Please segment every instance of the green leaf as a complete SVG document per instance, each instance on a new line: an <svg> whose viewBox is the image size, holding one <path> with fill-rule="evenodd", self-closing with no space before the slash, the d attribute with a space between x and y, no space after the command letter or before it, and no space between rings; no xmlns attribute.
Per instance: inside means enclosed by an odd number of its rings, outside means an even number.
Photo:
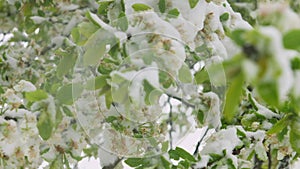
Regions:
<svg viewBox="0 0 300 169"><path fill-rule="evenodd" d="M72 117L74 116L72 112L70 111L68 107L64 106L62 106L63 111L67 116Z"/></svg>
<svg viewBox="0 0 300 169"><path fill-rule="evenodd" d="M121 0L120 3L121 9L124 13L125 11L125 2L124 1L126 0Z"/></svg>
<svg viewBox="0 0 300 169"><path fill-rule="evenodd" d="M0 94L3 94L4 92L3 88L2 87L1 85L0 88Z"/></svg>
<svg viewBox="0 0 300 169"><path fill-rule="evenodd" d="M223 155L212 153L209 154L210 157L209 162L212 163L218 161L219 161L225 156L222 154Z"/></svg>
<svg viewBox="0 0 300 169"><path fill-rule="evenodd" d="M151 65L152 62L155 57L153 54L154 53L148 52L142 54L142 58L145 64L150 65Z"/></svg>
<svg viewBox="0 0 300 169"><path fill-rule="evenodd" d="M184 160L183 160L179 162L179 165L183 166L185 168L189 168L190 165L188 161Z"/></svg>
<svg viewBox="0 0 300 169"><path fill-rule="evenodd" d="M196 160L190 153L183 149L179 147L176 147L175 151L177 151L178 155L182 158L189 161L194 162L196 162Z"/></svg>
<svg viewBox="0 0 300 169"><path fill-rule="evenodd" d="M42 111L40 115L39 116L37 124L37 129L38 127L39 134L42 138L43 140L47 140L51 137L53 128L54 126L53 127L52 117L50 113L46 111Z"/></svg>
<svg viewBox="0 0 300 169"><path fill-rule="evenodd" d="M258 110L258 107L256 105L254 100L253 99L252 95L249 93L248 96L248 100L256 111Z"/></svg>
<svg viewBox="0 0 300 169"><path fill-rule="evenodd" d="M81 34L87 38L88 38L93 34L100 28L96 26L96 25L89 22L83 22L78 25L78 29Z"/></svg>
<svg viewBox="0 0 300 169"><path fill-rule="evenodd" d="M43 147L45 148L41 148L40 153L42 155L48 152L49 152L50 148L51 147Z"/></svg>
<svg viewBox="0 0 300 169"><path fill-rule="evenodd" d="M168 17L173 18L177 18L180 14L179 10L176 8L172 9L168 12Z"/></svg>
<svg viewBox="0 0 300 169"><path fill-rule="evenodd" d="M229 36L237 45L242 46L244 45L245 41L244 34L245 36L246 30L241 29L237 29L233 31Z"/></svg>
<svg viewBox="0 0 300 169"><path fill-rule="evenodd" d="M38 101L45 99L49 98L48 97L48 95L45 91L41 90L35 90L37 91L27 92L25 94L25 98L29 101L33 102Z"/></svg>
<svg viewBox="0 0 300 169"><path fill-rule="evenodd" d="M106 85L102 88L101 89L98 94L100 96L105 94L109 92L111 92L111 86L107 84L108 85Z"/></svg>
<svg viewBox="0 0 300 169"><path fill-rule="evenodd" d="M63 161L66 168L67 169L71 169L68 158L65 153L64 155L63 153Z"/></svg>
<svg viewBox="0 0 300 169"><path fill-rule="evenodd" d="M88 22L81 22L77 27L72 30L71 34L74 41L77 45L84 45L88 39L89 38L99 29L99 27L92 23Z"/></svg>
<svg viewBox="0 0 300 169"><path fill-rule="evenodd" d="M192 81L192 76L191 72L189 68L186 64L183 64L179 71L179 75L177 76L179 76L179 80L184 83L191 83Z"/></svg>
<svg viewBox="0 0 300 169"><path fill-rule="evenodd" d="M226 163L227 163L229 169L236 169L235 165L234 164L232 159L227 159Z"/></svg>
<svg viewBox="0 0 300 169"><path fill-rule="evenodd" d="M50 169L60 169L64 168L63 159L62 155L60 153L56 158L50 165Z"/></svg>
<svg viewBox="0 0 300 169"><path fill-rule="evenodd" d="M95 14L89 11L86 13L87 20L88 18L89 20L90 21L96 26L99 28L103 27L102 26L101 23L101 19Z"/></svg>
<svg viewBox="0 0 300 169"><path fill-rule="evenodd" d="M58 126L61 122L63 118L63 115L60 109L58 108L57 107L55 118L55 124L54 128L57 128Z"/></svg>
<svg viewBox="0 0 300 169"><path fill-rule="evenodd" d="M240 98L242 93L242 89L244 81L243 74L240 73L231 83L227 90L226 95L226 97L224 109L223 115L224 113L224 118L227 122L231 122L236 114L238 103L239 105Z"/></svg>
<svg viewBox="0 0 300 169"><path fill-rule="evenodd" d="M70 150L66 150L66 153L70 154L71 157L77 161L80 161L84 158L79 155L77 155Z"/></svg>
<svg viewBox="0 0 300 169"><path fill-rule="evenodd" d="M292 116L289 114L287 115L276 123L276 124L273 125L271 129L266 133L268 134L272 134L281 132L284 128L288 126L290 122Z"/></svg>
<svg viewBox="0 0 300 169"><path fill-rule="evenodd" d="M144 90L146 94L145 98L145 102L147 105L151 105L156 104L159 98L162 93L151 85L147 80L144 80L143 83Z"/></svg>
<svg viewBox="0 0 300 169"><path fill-rule="evenodd" d="M117 120L119 119L115 116L108 116L105 120L106 122L111 123L115 121L116 120Z"/></svg>
<svg viewBox="0 0 300 169"><path fill-rule="evenodd" d="M298 57L296 57L292 59L291 62L291 66L292 70L300 70L300 58Z"/></svg>
<svg viewBox="0 0 300 169"><path fill-rule="evenodd" d="M86 51L83 57L83 63L85 66L96 65L102 58L106 51L107 50L106 47L108 45L112 46L116 44L117 41L116 40L115 36L111 33L105 30L101 29L100 29L97 31L90 37L85 45Z"/></svg>
<svg viewBox="0 0 300 169"><path fill-rule="evenodd" d="M209 81L209 75L206 69L204 68L194 74L194 77L196 84L201 84L205 82L205 81Z"/></svg>
<svg viewBox="0 0 300 169"><path fill-rule="evenodd" d="M73 28L71 32L71 36L74 42L76 43L80 41L80 33L78 28L76 27L74 28Z"/></svg>
<svg viewBox="0 0 300 169"><path fill-rule="evenodd" d="M115 74L112 76L112 80L113 86L111 92L112 100L117 103L125 104L129 103L129 97L128 93L130 82L130 81L121 76L117 74Z"/></svg>
<svg viewBox="0 0 300 169"><path fill-rule="evenodd" d="M104 15L107 14L107 10L111 2L112 4L113 0L110 1L102 1L98 2L99 4L98 10L98 14Z"/></svg>
<svg viewBox="0 0 300 169"><path fill-rule="evenodd" d="M162 83L162 85L165 89L169 88L173 83L174 85L174 80L171 75L167 72L163 71L159 71L159 81L161 85Z"/></svg>
<svg viewBox="0 0 300 169"><path fill-rule="evenodd" d="M300 153L300 117L298 116L293 116L293 119L290 126L290 142L293 149L294 150L298 153Z"/></svg>
<svg viewBox="0 0 300 169"><path fill-rule="evenodd" d="M98 76L92 79L88 80L85 86L85 89L90 90L96 90L102 88L107 85L107 80L108 76Z"/></svg>
<svg viewBox="0 0 300 169"><path fill-rule="evenodd" d="M247 137L245 133L242 131L238 129L237 130L237 136L244 137L246 138Z"/></svg>
<svg viewBox="0 0 300 169"><path fill-rule="evenodd" d="M77 59L77 56L75 52L74 53L75 48L71 47L73 48L70 48L65 51L61 49L60 48L57 52L56 50L56 55L60 55L62 57L59 64L57 66L57 76L60 77L64 76L65 75L71 71L74 67Z"/></svg>
<svg viewBox="0 0 300 169"><path fill-rule="evenodd" d="M294 151L298 153L300 153L300 134L294 131L296 130L292 129L291 129L289 134L290 138L290 140L291 146Z"/></svg>
<svg viewBox="0 0 300 169"><path fill-rule="evenodd" d="M278 91L277 84L275 80L271 80L267 81L261 81L257 86L257 90L261 98L267 103L273 106L276 106L276 108L279 104L279 96Z"/></svg>
<svg viewBox="0 0 300 169"><path fill-rule="evenodd" d="M125 163L131 167L135 167L142 166L149 164L149 160L148 162L145 158L129 158L123 162L125 162Z"/></svg>
<svg viewBox="0 0 300 169"><path fill-rule="evenodd" d="M243 58L244 59L242 55L236 55L229 60L224 61L223 63L223 67L219 67L218 71L220 68L222 71L225 70L226 78L227 81L230 81L236 78L237 77L238 77L242 70L241 62L243 62Z"/></svg>
<svg viewBox="0 0 300 169"><path fill-rule="evenodd" d="M208 48L207 43L206 45L205 43L201 45L196 47L195 50L195 52L202 53L208 50L209 46ZM200 58L196 58L198 59L194 59L196 60L200 60ZM195 57L200 57L198 56L197 56Z"/></svg>
<svg viewBox="0 0 300 169"><path fill-rule="evenodd" d="M169 141L166 141L162 143L162 146L161 151L163 152L167 152L169 147Z"/></svg>
<svg viewBox="0 0 300 169"><path fill-rule="evenodd" d="M229 13L226 12L224 13L220 16L220 21L223 22L227 21L229 18Z"/></svg>
<svg viewBox="0 0 300 169"><path fill-rule="evenodd" d="M158 6L161 13L164 13L166 9L166 1L164 0L159 0Z"/></svg>
<svg viewBox="0 0 300 169"><path fill-rule="evenodd" d="M199 1L200 0L189 0L189 4L192 9L196 6Z"/></svg>
<svg viewBox="0 0 300 169"><path fill-rule="evenodd" d="M63 86L59 88L56 94L56 98L60 103L70 105L74 102L73 101L77 99L81 94L83 90L83 89L82 85L78 83L73 83L75 84L68 84Z"/></svg>
<svg viewBox="0 0 300 169"><path fill-rule="evenodd" d="M169 153L170 158L175 160L179 160L180 156L177 151L173 150L169 150L168 155Z"/></svg>
<svg viewBox="0 0 300 169"><path fill-rule="evenodd" d="M91 156L96 157L97 157L98 153L98 146L94 144L92 144L91 147L83 149L83 152L89 157L93 157Z"/></svg>
<svg viewBox="0 0 300 169"><path fill-rule="evenodd" d="M107 109L111 109L110 108L113 101L112 95L111 91L110 91L106 93L105 96L105 101Z"/></svg>
<svg viewBox="0 0 300 169"><path fill-rule="evenodd" d="M99 73L103 74L104 75L109 75L113 70L111 66L111 64L100 64L98 68Z"/></svg>
<svg viewBox="0 0 300 169"><path fill-rule="evenodd" d="M170 169L170 167L171 163L168 161L162 156L159 158L161 158L162 164L164 168L165 169Z"/></svg>
<svg viewBox="0 0 300 169"><path fill-rule="evenodd" d="M101 43L98 45L95 44L93 45L87 49L84 55L84 65L87 66L92 65L90 66L95 65L100 62L100 60L103 56L105 52L105 44L104 44L100 42L95 42L97 43Z"/></svg>
<svg viewBox="0 0 300 169"><path fill-rule="evenodd" d="M292 119L290 127L292 131L293 130L296 134L297 132L300 136L300 117L298 116L292 116L291 119Z"/></svg>
<svg viewBox="0 0 300 169"><path fill-rule="evenodd" d="M118 17L118 26L121 30L125 32L128 28L128 21L126 16L124 12L121 12Z"/></svg>
<svg viewBox="0 0 300 169"><path fill-rule="evenodd" d="M287 134L289 130L288 127L283 128L278 134L277 132L278 139L281 143L286 137L285 137Z"/></svg>
<svg viewBox="0 0 300 169"><path fill-rule="evenodd" d="M135 3L137 4L133 4L132 7L134 10L135 11L144 11L152 9L152 8L147 5L140 3Z"/></svg>
<svg viewBox="0 0 300 169"><path fill-rule="evenodd" d="M198 120L200 124L204 124L204 121L205 115L203 111L199 109L197 112L197 120Z"/></svg>
<svg viewBox="0 0 300 169"><path fill-rule="evenodd" d="M300 29L295 29L297 30L292 30L286 33L283 37L283 44L285 48L290 49L294 49L299 51L300 49Z"/></svg>

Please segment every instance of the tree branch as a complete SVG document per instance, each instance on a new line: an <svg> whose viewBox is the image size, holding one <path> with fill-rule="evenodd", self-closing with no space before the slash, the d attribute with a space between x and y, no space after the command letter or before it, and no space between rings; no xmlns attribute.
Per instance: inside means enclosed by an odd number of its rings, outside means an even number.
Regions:
<svg viewBox="0 0 300 169"><path fill-rule="evenodd" d="M169 96L168 100L170 107L169 117L168 122L170 126L169 132L170 144L170 149L174 148L173 147L173 142L172 138L173 140L172 135L173 128L172 113L172 104L170 102L170 98Z"/></svg>
<svg viewBox="0 0 300 169"><path fill-rule="evenodd" d="M262 167L263 161L259 159L258 158L256 154L255 153L254 160L254 168L252 169L261 169Z"/></svg>
<svg viewBox="0 0 300 169"><path fill-rule="evenodd" d="M165 92L166 95L168 95L168 97L175 99L181 102L187 106L192 108L196 108L194 107L196 106L183 99L177 96L175 96L169 93Z"/></svg>
<svg viewBox="0 0 300 169"><path fill-rule="evenodd" d="M118 158L115 162L107 166L105 166L101 169L113 169L124 159L122 158Z"/></svg>
<svg viewBox="0 0 300 169"><path fill-rule="evenodd" d="M289 168L290 162L289 164L289 159L290 159L289 155L286 155L283 159L279 161L279 166L277 167L281 169L285 169Z"/></svg>
<svg viewBox="0 0 300 169"><path fill-rule="evenodd" d="M268 169L271 169L272 167L272 161L271 148L271 144L269 144L268 149L267 155L268 157Z"/></svg>
<svg viewBox="0 0 300 169"><path fill-rule="evenodd" d="M204 133L198 142L196 146L196 148L193 154L195 156L196 156L199 150L199 148L205 136L207 135L209 128L207 127Z"/></svg>

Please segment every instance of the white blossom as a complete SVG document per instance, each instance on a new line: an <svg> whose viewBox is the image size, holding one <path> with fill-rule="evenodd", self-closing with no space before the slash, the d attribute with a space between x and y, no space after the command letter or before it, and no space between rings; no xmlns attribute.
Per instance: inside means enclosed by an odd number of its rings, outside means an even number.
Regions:
<svg viewBox="0 0 300 169"><path fill-rule="evenodd" d="M7 102L9 103L16 104L21 104L22 102L21 98L17 95L16 95L14 90L10 89L8 89L3 95L3 97L7 98Z"/></svg>

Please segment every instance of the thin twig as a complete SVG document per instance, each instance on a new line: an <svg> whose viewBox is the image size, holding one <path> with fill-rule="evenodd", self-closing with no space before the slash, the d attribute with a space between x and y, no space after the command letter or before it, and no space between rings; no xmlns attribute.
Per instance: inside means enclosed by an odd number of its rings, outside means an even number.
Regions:
<svg viewBox="0 0 300 169"><path fill-rule="evenodd" d="M119 158L115 161L113 161L115 162L111 164L103 167L102 169L115 169L118 164L124 159L122 158L117 157Z"/></svg>
<svg viewBox="0 0 300 169"><path fill-rule="evenodd" d="M281 169L285 169L289 168L290 163L289 162L290 158L289 155L286 155L283 159L279 161L279 167L277 167Z"/></svg>
<svg viewBox="0 0 300 169"><path fill-rule="evenodd" d="M267 155L268 157L268 169L271 169L272 167L272 161L271 148L271 144L269 144L268 149Z"/></svg>
<svg viewBox="0 0 300 169"><path fill-rule="evenodd" d="M170 149L174 148L173 147L173 143L172 138L173 140L172 135L173 128L172 113L172 104L170 102L170 98L169 96L168 100L170 107L169 117L168 122L170 126L169 133L170 145Z"/></svg>
<svg viewBox="0 0 300 169"><path fill-rule="evenodd" d="M263 161L258 158L257 155L258 154L255 154L254 159L254 165L253 169L261 169L262 167Z"/></svg>
<svg viewBox="0 0 300 169"><path fill-rule="evenodd" d="M201 144L205 136L207 135L209 128L207 127L204 133L198 142L196 146L196 148L193 154L195 156L196 156L199 150Z"/></svg>
<svg viewBox="0 0 300 169"><path fill-rule="evenodd" d="M166 95L168 95L168 97L175 99L181 102L187 106L193 108L195 108L195 105L192 104L181 98L177 96L171 95L173 94L167 93L165 92Z"/></svg>

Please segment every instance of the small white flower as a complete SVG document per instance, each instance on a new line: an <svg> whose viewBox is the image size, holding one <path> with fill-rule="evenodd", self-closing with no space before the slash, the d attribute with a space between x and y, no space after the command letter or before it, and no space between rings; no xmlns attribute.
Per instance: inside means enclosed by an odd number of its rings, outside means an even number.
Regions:
<svg viewBox="0 0 300 169"><path fill-rule="evenodd" d="M201 152L201 154L205 155L209 155L211 153L222 154L224 149L227 153L225 154L231 154L232 150L237 146L242 144L241 140L238 137L236 132L237 132L235 128L227 128L229 129L224 129L220 131L215 133L207 140L206 144Z"/></svg>
<svg viewBox="0 0 300 169"><path fill-rule="evenodd" d="M4 93L3 97L6 98L8 103L16 104L20 104L22 103L21 98L16 95L14 90L10 89L9 89Z"/></svg>

